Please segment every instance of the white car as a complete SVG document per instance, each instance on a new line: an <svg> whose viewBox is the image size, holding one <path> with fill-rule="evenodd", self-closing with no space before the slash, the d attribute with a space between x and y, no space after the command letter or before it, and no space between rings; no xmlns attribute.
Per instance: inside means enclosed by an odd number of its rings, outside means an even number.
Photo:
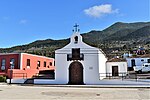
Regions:
<svg viewBox="0 0 150 100"><path fill-rule="evenodd" d="M134 71L138 73L149 72L150 72L150 63L145 63L141 66L136 66L134 67Z"/></svg>

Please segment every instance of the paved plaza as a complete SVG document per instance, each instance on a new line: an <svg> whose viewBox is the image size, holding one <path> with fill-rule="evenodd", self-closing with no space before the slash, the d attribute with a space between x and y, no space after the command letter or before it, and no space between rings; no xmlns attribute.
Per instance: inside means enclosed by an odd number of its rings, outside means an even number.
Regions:
<svg viewBox="0 0 150 100"><path fill-rule="evenodd" d="M6 85L0 85L0 100L150 100L150 89L148 88L100 88L78 87L65 87L41 86L28 86L12 85L8 85L4 84Z"/></svg>

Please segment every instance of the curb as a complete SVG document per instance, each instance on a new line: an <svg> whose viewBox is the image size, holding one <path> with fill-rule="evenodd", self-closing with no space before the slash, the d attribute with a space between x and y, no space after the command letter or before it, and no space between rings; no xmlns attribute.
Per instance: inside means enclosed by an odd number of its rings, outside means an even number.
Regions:
<svg viewBox="0 0 150 100"><path fill-rule="evenodd" d="M150 85L43 85L37 84L39 85L35 84L19 84L21 85L17 84L20 86L28 86L41 87L63 87L70 88L68 87L75 88L150 88Z"/></svg>

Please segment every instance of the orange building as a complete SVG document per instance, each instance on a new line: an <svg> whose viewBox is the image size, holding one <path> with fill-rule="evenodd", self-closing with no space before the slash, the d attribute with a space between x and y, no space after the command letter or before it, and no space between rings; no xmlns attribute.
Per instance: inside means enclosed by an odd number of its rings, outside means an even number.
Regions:
<svg viewBox="0 0 150 100"><path fill-rule="evenodd" d="M10 77L14 79L15 78L30 78L34 76L35 75L39 74L40 71L54 71L55 67L54 69L54 59L52 58L30 54L24 53L7 53L5 54L0 54L0 75L4 75L9 77L10 79Z"/></svg>

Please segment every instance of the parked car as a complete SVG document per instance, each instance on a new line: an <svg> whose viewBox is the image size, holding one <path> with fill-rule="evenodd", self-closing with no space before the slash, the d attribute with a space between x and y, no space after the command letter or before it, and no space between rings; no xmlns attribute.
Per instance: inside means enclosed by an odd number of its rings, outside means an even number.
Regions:
<svg viewBox="0 0 150 100"><path fill-rule="evenodd" d="M149 72L150 72L150 63L145 63L141 66L136 66L134 67L134 71L138 73Z"/></svg>

